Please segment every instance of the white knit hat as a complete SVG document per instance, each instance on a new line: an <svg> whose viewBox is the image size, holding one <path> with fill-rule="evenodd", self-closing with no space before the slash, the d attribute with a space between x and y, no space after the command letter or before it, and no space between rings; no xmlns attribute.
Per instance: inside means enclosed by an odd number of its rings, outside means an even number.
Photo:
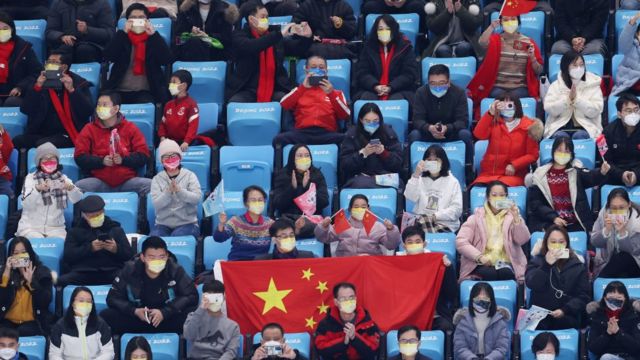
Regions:
<svg viewBox="0 0 640 360"><path fill-rule="evenodd" d="M158 154L161 159L164 155L175 153L177 153L182 159L182 152L179 145L173 140L169 139L164 139L159 145L158 150Z"/></svg>
<svg viewBox="0 0 640 360"><path fill-rule="evenodd" d="M58 160L59 162L60 155L58 149L50 142L46 142L37 147L35 153L35 159L34 159L36 167L40 165L40 162L45 156L50 155L54 155Z"/></svg>

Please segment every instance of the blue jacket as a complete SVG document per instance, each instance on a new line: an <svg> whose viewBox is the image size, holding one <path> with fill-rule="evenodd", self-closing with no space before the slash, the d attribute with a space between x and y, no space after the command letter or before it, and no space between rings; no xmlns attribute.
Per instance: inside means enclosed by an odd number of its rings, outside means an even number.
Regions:
<svg viewBox="0 0 640 360"><path fill-rule="evenodd" d="M511 341L507 326L511 318L509 311L502 307L498 307L487 328L484 335L484 346L485 352L490 350L490 353L484 355L484 359L491 360L501 360L506 358L509 350ZM474 321L467 308L462 308L455 313L454 318L454 323L456 326L453 342L454 346L454 360L472 360L478 358L478 335Z"/></svg>
<svg viewBox="0 0 640 360"><path fill-rule="evenodd" d="M612 95L618 96L618 95L634 86L640 79L640 43L635 36L637 25L632 25L627 22L619 38L618 44L620 53L624 54L624 57L618 68L616 77L615 85L612 91Z"/></svg>

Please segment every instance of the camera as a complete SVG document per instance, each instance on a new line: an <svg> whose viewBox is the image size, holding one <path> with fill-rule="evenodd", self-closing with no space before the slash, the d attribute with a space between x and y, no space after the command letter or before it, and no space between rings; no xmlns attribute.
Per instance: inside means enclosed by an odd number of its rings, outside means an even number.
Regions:
<svg viewBox="0 0 640 360"><path fill-rule="evenodd" d="M146 24L146 20L144 19L132 19L132 26L135 27L144 27Z"/></svg>
<svg viewBox="0 0 640 360"><path fill-rule="evenodd" d="M282 355L283 351L282 346L278 343L277 345L273 344L274 345L269 344L271 345L264 344L266 345L264 346L267 356L277 356Z"/></svg>
<svg viewBox="0 0 640 360"><path fill-rule="evenodd" d="M30 261L30 259L28 258L16 258L14 262L14 267L17 268L23 268L27 267Z"/></svg>
<svg viewBox="0 0 640 360"><path fill-rule="evenodd" d="M61 80L63 73L64 72L60 69L56 69L58 70L45 70L45 74L44 74L46 79L42 87L44 88L51 89L62 89L63 86Z"/></svg>

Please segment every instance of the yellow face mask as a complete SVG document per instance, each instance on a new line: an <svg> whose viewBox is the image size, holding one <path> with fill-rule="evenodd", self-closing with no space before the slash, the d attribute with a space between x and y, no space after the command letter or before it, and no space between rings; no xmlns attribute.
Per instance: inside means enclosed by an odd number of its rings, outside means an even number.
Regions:
<svg viewBox="0 0 640 360"><path fill-rule="evenodd" d="M391 38L391 31L389 30L378 30L377 33L378 38L381 43L386 44L390 42Z"/></svg>
<svg viewBox="0 0 640 360"><path fill-rule="evenodd" d="M422 244L406 244L405 247L407 254L411 255L415 254L419 254L424 252L424 245Z"/></svg>
<svg viewBox="0 0 640 360"><path fill-rule="evenodd" d="M280 250L281 250L286 253L290 252L294 249L296 245L296 241L295 237L288 237L280 240Z"/></svg>
<svg viewBox="0 0 640 360"><path fill-rule="evenodd" d="M366 210L365 208L352 208L351 211L351 217L361 222L364 217Z"/></svg>
<svg viewBox="0 0 640 360"><path fill-rule="evenodd" d="M77 315L82 316L86 316L90 314L92 309L92 304L87 302L74 302L73 307L74 310Z"/></svg>
<svg viewBox="0 0 640 360"><path fill-rule="evenodd" d="M11 39L12 35L12 30L10 29L6 29L4 30L0 30L0 41L1 43L5 43L9 41Z"/></svg>
<svg viewBox="0 0 640 360"><path fill-rule="evenodd" d="M626 209L612 209L609 211L611 215L627 215L628 210Z"/></svg>
<svg viewBox="0 0 640 360"><path fill-rule="evenodd" d="M566 248L566 245L561 243L549 243L548 245L548 249L553 250L562 250Z"/></svg>
<svg viewBox="0 0 640 360"><path fill-rule="evenodd" d="M60 68L60 64L50 63L45 63L45 70L50 71L58 71Z"/></svg>

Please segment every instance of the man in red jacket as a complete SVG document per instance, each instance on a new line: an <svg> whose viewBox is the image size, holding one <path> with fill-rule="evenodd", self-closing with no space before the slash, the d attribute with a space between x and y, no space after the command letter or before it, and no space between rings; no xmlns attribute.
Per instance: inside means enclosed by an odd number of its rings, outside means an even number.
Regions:
<svg viewBox="0 0 640 360"><path fill-rule="evenodd" d="M97 117L83 128L77 139L74 156L77 164L85 172L90 173L91 177L85 178L77 182L76 186L85 192L136 192L141 196L145 195L150 191L151 179L136 177L137 172L147 164L149 159L149 150L143 135L136 125L126 120L120 112L121 99L119 94L114 92L100 94L96 111Z"/></svg>
<svg viewBox="0 0 640 360"><path fill-rule="evenodd" d="M316 144L341 143L344 135L337 132L338 128L337 120L349 120L351 113L343 93L339 90L334 89L328 78L327 65L326 59L319 56L312 56L307 59L306 68L306 75L303 83L284 96L280 102L283 109L293 111L295 119L295 129L281 133L274 138L274 145L301 144Z"/></svg>

